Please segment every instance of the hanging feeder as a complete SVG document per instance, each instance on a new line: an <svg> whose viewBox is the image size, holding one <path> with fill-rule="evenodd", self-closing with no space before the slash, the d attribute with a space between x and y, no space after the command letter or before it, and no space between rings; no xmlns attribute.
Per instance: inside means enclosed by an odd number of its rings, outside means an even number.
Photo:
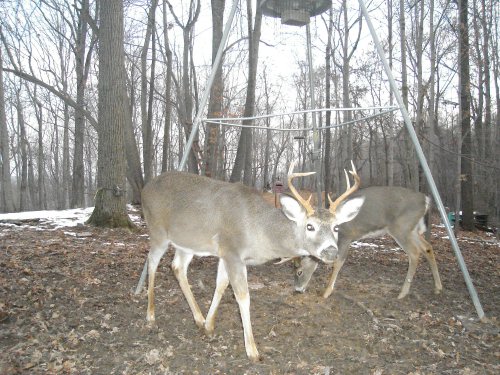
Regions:
<svg viewBox="0 0 500 375"><path fill-rule="evenodd" d="M263 0L261 6L262 12L264 15L281 19L282 24L294 26L302 26L306 25L310 22L310 18L318 15L328 10L331 6L331 0Z"/></svg>

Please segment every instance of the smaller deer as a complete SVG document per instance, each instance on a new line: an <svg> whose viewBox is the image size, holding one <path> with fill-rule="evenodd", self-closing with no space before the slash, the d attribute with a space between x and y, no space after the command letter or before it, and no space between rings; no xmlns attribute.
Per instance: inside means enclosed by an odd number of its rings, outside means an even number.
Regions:
<svg viewBox="0 0 500 375"><path fill-rule="evenodd" d="M246 352L250 359L256 361L259 357L252 331L250 316L250 300L247 281L247 265L258 265L274 259L309 256L331 263L337 254L337 225L356 216L363 202L363 198L352 199L335 212L322 209L314 210L309 201L304 200L292 185L292 179L314 173L293 173L294 163L289 168L288 185L294 197L284 194L280 196L281 210L271 207L259 193L243 185L224 182L182 172L167 172L155 178L144 187L142 194L143 213L149 229L151 248L148 257L148 298L147 321L155 321L154 296L155 274L160 261L170 245L176 248L172 268L192 312L196 324L210 336L214 330L216 313L225 289L231 284L240 312L243 327ZM194 256L215 256L219 258L215 292L206 319L202 314L191 290L187 277L188 266ZM337 205L355 190L350 189L336 200Z"/></svg>
<svg viewBox="0 0 500 375"><path fill-rule="evenodd" d="M333 263L333 269L327 286L323 294L323 298L328 298L333 291L337 277L346 259L351 242L364 238L373 238L387 234L391 235L408 256L409 264L407 275L398 298L403 298L408 294L418 263L420 255L424 254L430 266L434 280L435 294L441 293L442 286L432 246L422 235L426 229L424 218L430 204L430 198L421 193L400 187L369 187L359 190L341 204L347 204L349 200L364 197L365 201L358 214L353 220L339 225L338 230L338 257ZM304 292L318 264L314 258L305 257L295 262L295 281L294 285L297 292ZM356 183L359 183L359 178L356 173L352 173ZM349 178L346 172L347 185L349 189Z"/></svg>

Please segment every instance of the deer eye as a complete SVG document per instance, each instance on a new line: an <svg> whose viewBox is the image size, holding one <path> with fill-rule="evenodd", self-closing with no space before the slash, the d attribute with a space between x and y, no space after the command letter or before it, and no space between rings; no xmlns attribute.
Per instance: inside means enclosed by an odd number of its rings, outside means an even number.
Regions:
<svg viewBox="0 0 500 375"><path fill-rule="evenodd" d="M337 233L339 231L339 227L340 226L336 225L333 227L333 231Z"/></svg>
<svg viewBox="0 0 500 375"><path fill-rule="evenodd" d="M311 224L307 224L306 229L309 231L314 231L315 229L313 225Z"/></svg>

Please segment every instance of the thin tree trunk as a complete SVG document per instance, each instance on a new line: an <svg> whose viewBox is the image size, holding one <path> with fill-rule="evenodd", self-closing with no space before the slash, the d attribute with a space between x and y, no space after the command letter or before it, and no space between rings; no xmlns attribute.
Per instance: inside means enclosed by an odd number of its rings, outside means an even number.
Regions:
<svg viewBox="0 0 500 375"><path fill-rule="evenodd" d="M1 195L0 206L0 210L7 212L13 212L15 209L10 170L10 161L9 138L6 115L5 106L3 71L3 65L2 48L0 48L0 157L1 187L0 191ZM1 25L0 27L0 33L1 31Z"/></svg>
<svg viewBox="0 0 500 375"><path fill-rule="evenodd" d="M19 129L19 141L21 157L21 170L20 193L20 202L19 207L20 211L25 211L29 209L29 205L28 178L28 146L26 136L26 132L25 128L23 110L18 91L17 94L17 117Z"/></svg>
<svg viewBox="0 0 500 375"><path fill-rule="evenodd" d="M257 68L258 56L261 32L262 14L260 7L256 9L254 24L252 28L252 13L251 2L247 2L247 6L249 45L249 70L244 113L244 117L253 117L255 110L255 97ZM234 165L230 179L231 182L236 182L241 180L241 176L244 170L243 180L244 184L251 185L252 151L252 128L243 127L241 131ZM242 125L252 125L254 120L246 120L242 121Z"/></svg>
<svg viewBox="0 0 500 375"><path fill-rule="evenodd" d="M329 208L329 199L326 198L330 192L331 180L332 180L331 173L331 129L329 128L331 125L331 111L327 111L326 114L325 125L327 128L325 131L325 138L324 140L325 144L324 148L325 152L324 159L324 175L325 207ZM330 8L329 15L326 52L325 57L325 108L330 108L331 100L331 64L332 40L331 42L333 27L333 12Z"/></svg>
<svg viewBox="0 0 500 375"><path fill-rule="evenodd" d="M35 103L35 114L37 119L38 127L38 140L37 169L38 179L37 183L38 197L38 209L45 210L47 209L46 195L45 190L44 180L45 168L44 153L43 136L43 114L42 107L41 103L36 99L36 90L34 95Z"/></svg>
<svg viewBox="0 0 500 375"><path fill-rule="evenodd" d="M424 139L428 138L428 134L426 125L424 121L424 106L425 92L426 88L423 81L423 64L424 22L424 6L423 2L415 3L415 22L417 23L416 36L416 49L415 53L416 57L417 81L417 97L416 120L416 129L420 139L420 143ZM421 191L425 184L425 178L421 166L418 164L415 170L418 181L414 186L416 191ZM413 165L413 160L411 160L411 164ZM428 145L427 141L424 145Z"/></svg>
<svg viewBox="0 0 500 375"><path fill-rule="evenodd" d="M78 26L78 31L76 43L75 56L77 83L77 93L75 113L74 147L73 156L73 174L71 194L71 208L84 207L85 203L84 192L85 181L84 176L84 139L86 120L84 113L85 103L85 93L88 74L88 69L85 62L88 25L86 18L89 11L89 4L88 0L82 0L81 9L79 13Z"/></svg>
<svg viewBox="0 0 500 375"><path fill-rule="evenodd" d="M148 13L148 18L144 43L141 53L141 96L140 100L141 108L142 133L143 143L144 179L146 183L153 177L153 144L151 106L148 103L153 94L151 89L148 95L148 79L147 70L148 68L147 61L150 43L154 44L155 14L158 0L152 0L151 6ZM154 59L152 59L151 66L151 86L153 86L154 78Z"/></svg>
<svg viewBox="0 0 500 375"><path fill-rule="evenodd" d="M468 25L468 0L459 0L459 31L460 91L460 111L462 143L461 176L461 194L463 218L462 224L465 230L474 231L473 207L474 205L473 192L472 151L471 116L471 102L470 79L469 56L470 48L469 48Z"/></svg>
<svg viewBox="0 0 500 375"><path fill-rule="evenodd" d="M162 172L168 171L168 165L170 149L170 131L171 127L172 105L171 99L172 81L172 52L169 45L168 32L169 26L167 20L166 3L164 0L163 5L163 19L164 41L166 64L165 93L165 108L164 131L163 137L162 160Z"/></svg>
<svg viewBox="0 0 500 375"><path fill-rule="evenodd" d="M407 59L406 34L406 27L405 10L404 6L405 2L404 0L399 0L399 7L400 45L401 53L401 78L402 82L401 87L401 92L404 105L408 111L409 109L409 98L408 100L409 92L408 82ZM411 160L413 152L408 133L404 130L403 135L404 133L403 167L404 179L407 187L413 187L413 181L416 176L412 176Z"/></svg>

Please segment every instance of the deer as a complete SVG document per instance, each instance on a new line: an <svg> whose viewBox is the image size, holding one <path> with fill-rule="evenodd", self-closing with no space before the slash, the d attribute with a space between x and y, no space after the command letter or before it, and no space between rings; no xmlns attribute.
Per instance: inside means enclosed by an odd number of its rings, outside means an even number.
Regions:
<svg viewBox="0 0 500 375"><path fill-rule="evenodd" d="M291 163L288 173L288 183L291 194L280 195L281 209L274 208L265 201L259 192L239 183L230 183L179 171L166 172L152 179L142 190L142 202L143 212L150 235L150 250L148 256L148 289L147 322L155 322L154 286L156 270L161 259L171 245L175 250L171 267L190 308L196 325L211 337L215 328L215 319L219 304L227 287L231 284L241 317L246 354L250 360L257 362L260 358L253 335L250 314L250 301L247 277L247 265L259 265L275 259L291 259L298 256L308 256L331 264L337 253L337 226L354 218L362 206L364 198L352 199L334 212L322 208L314 209L308 200L303 199L291 183L297 177L312 175L316 172L293 173L295 163ZM201 257L214 256L219 258L215 290L207 315L204 317L193 295L187 277L188 266L194 255ZM337 205L355 191L350 189L336 199Z"/></svg>
<svg viewBox="0 0 500 375"><path fill-rule="evenodd" d="M409 263L406 277L398 298L401 299L408 295L421 253L425 256L430 266L434 281L434 291L437 295L443 290L432 245L422 236L427 231L424 218L430 206L430 198L422 193L396 186L375 186L358 190L340 204L349 204L350 199L364 198L364 203L354 220L344 222L338 226L338 255L333 264L333 268L326 288L322 294L325 299L329 297L333 291L339 273L347 257L350 245L354 241L365 238L373 238L389 234L406 253ZM305 291L318 264L316 260L310 257L294 258L295 271L294 280L295 291L301 293ZM360 180L352 164L354 182L358 185ZM345 173L347 189L350 187L349 176Z"/></svg>

